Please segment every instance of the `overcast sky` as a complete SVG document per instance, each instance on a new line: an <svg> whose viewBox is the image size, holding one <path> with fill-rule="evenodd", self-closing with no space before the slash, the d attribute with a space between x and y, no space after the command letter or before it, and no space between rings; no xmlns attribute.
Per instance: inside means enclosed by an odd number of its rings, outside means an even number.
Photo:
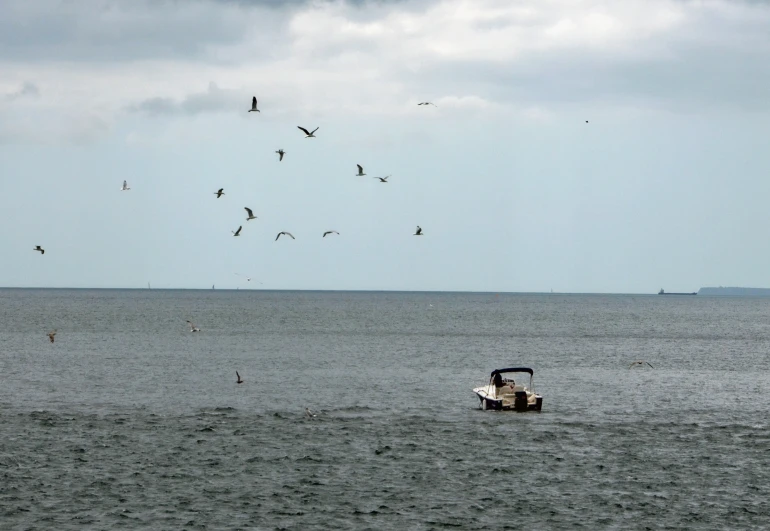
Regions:
<svg viewBox="0 0 770 531"><path fill-rule="evenodd" d="M0 286L111 287L247 288L609 292L693 291L708 285L770 287L770 3L757 0L464 0L298 1L2 0L0 8ZM309 140L296 127L320 128ZM253 94L262 112L247 113ZM278 231L290 231L297 239L275 238ZM246 205L259 219L246 222ZM274 152L281 147L287 152L282 163ZM386 185L372 177L391 174ZM354 176L360 163L368 176ZM119 191L125 178L132 190Z"/></svg>

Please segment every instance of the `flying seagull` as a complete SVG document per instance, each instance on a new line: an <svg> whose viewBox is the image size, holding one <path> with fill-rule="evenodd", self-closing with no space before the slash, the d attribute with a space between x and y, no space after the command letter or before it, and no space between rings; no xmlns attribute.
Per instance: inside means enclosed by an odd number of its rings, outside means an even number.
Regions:
<svg viewBox="0 0 770 531"><path fill-rule="evenodd" d="M278 154L279 154L279 162L282 161L283 158L285 154L285 152L282 148L274 152Z"/></svg>
<svg viewBox="0 0 770 531"><path fill-rule="evenodd" d="M417 226L416 231L414 235L421 236L419 235L423 235L422 232L422 230L420 226Z"/></svg>
<svg viewBox="0 0 770 531"><path fill-rule="evenodd" d="M285 231L279 232L275 240L276 242L281 235L286 235L292 238L293 239L295 239L293 235L291 233Z"/></svg>
<svg viewBox="0 0 770 531"><path fill-rule="evenodd" d="M388 176L382 177L375 177L375 178L380 180L380 182L385 183L389 182L387 180L390 176L389 174Z"/></svg>
<svg viewBox="0 0 770 531"><path fill-rule="evenodd" d="M236 231L231 231L235 237L239 236L242 229L242 224Z"/></svg>
<svg viewBox="0 0 770 531"><path fill-rule="evenodd" d="M185 321L189 324L191 329L190 332L197 332L201 330L196 326L189 320Z"/></svg>
<svg viewBox="0 0 770 531"><path fill-rule="evenodd" d="M338 232L334 230L331 230L324 232L322 237L325 237L330 234L335 234L339 235L339 232Z"/></svg>
<svg viewBox="0 0 770 531"><path fill-rule="evenodd" d="M257 219L257 217L253 215L253 213L251 209L247 207L244 207L248 214L247 220Z"/></svg>
<svg viewBox="0 0 770 531"><path fill-rule="evenodd" d="M427 102L423 102L416 104L419 106L434 105L432 106L437 107L434 103L425 101Z"/></svg>
<svg viewBox="0 0 770 531"><path fill-rule="evenodd" d="M38 245L32 250L41 252L41 255L45 253L45 250L40 246Z"/></svg>
<svg viewBox="0 0 770 531"><path fill-rule="evenodd" d="M308 130L300 126L297 127L304 132L306 136L305 138L315 138L315 137L314 133L320 128L318 127L311 132L308 132Z"/></svg>
<svg viewBox="0 0 770 531"><path fill-rule="evenodd" d="M52 331L48 333L48 336L51 343L54 343L54 338L57 332L56 328L55 330Z"/></svg>
<svg viewBox="0 0 770 531"><path fill-rule="evenodd" d="M217 192L213 193L218 197L216 198L220 198L222 196L220 195L225 195L223 188L220 188Z"/></svg>
<svg viewBox="0 0 770 531"><path fill-rule="evenodd" d="M628 367L630 368L634 367L636 365L641 365L643 366L645 364L649 365L652 368L654 368L650 363L643 360L638 360L634 362Z"/></svg>
<svg viewBox="0 0 770 531"><path fill-rule="evenodd" d="M252 105L251 109L248 110L248 112L260 112L260 111L257 107L257 98L255 97L253 97L252 101Z"/></svg>
<svg viewBox="0 0 770 531"><path fill-rule="evenodd" d="M238 372L239 371L236 371L237 379L236 383L239 384L243 383L245 381L243 380L242 380Z"/></svg>
<svg viewBox="0 0 770 531"><path fill-rule="evenodd" d="M305 410L305 415L309 418L313 418L317 417L317 414L312 412L310 409L306 407Z"/></svg>
<svg viewBox="0 0 770 531"><path fill-rule="evenodd" d="M130 187L128 187L126 179L125 181L124 179L123 184L121 190L122 191L126 191L130 190Z"/></svg>
<svg viewBox="0 0 770 531"><path fill-rule="evenodd" d="M357 176L363 176L367 175L363 172L363 167L359 164L357 164L358 172L356 175Z"/></svg>
<svg viewBox="0 0 770 531"><path fill-rule="evenodd" d="M253 279L250 277L245 277L246 281L249 282ZM238 273L234 273L238 276L245 276ZM264 284L261 282L259 282L259 284Z"/></svg>

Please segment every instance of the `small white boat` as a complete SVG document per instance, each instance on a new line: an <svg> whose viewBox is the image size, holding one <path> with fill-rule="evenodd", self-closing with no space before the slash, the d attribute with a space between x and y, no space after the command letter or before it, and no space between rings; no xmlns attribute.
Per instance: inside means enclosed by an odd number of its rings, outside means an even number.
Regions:
<svg viewBox="0 0 770 531"><path fill-rule="evenodd" d="M506 368L492 371L487 385L473 389L474 394L481 400L480 408L485 410L541 411L543 398L533 390L533 370L529 368ZM513 378L505 378L501 375L510 373L526 373L530 375L529 387L516 383Z"/></svg>

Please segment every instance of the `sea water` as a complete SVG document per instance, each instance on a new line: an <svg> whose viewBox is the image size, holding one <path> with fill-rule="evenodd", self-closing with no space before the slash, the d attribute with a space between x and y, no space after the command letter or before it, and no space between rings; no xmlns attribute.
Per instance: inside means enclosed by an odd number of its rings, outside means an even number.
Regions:
<svg viewBox="0 0 770 531"><path fill-rule="evenodd" d="M229 291L0 289L0 529L388 529L758 529L770 527L770 299L610 295ZM482 412L471 388L487 383L491 370L512 366L533 367L535 390L544 396L543 412ZM192 334L185 320L191 320L202 330ZM655 367L629 365L643 359ZM513 376L528 385L528 374ZM46 335L56 328L54 344ZM236 369L245 382L236 385Z"/></svg>

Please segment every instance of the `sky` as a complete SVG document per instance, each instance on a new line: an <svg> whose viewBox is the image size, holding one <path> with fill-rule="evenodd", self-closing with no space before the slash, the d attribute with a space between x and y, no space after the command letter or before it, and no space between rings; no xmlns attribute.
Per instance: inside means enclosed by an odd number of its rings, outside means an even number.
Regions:
<svg viewBox="0 0 770 531"><path fill-rule="evenodd" d="M757 0L316 0L81 0L2 0L0 10L0 286L23 287L201 288L530 292L643 293L696 290L702 286L770 287L770 2ZM247 113L256 95L261 113ZM307 139L297 126L319 130ZM244 207L251 207L258 219L247 221ZM296 239L275 236L289 230ZM387 184L373 178L390 174ZM274 151L286 150L282 163ZM356 164L368 175L356 176ZM124 179L132 190L120 191Z"/></svg>

